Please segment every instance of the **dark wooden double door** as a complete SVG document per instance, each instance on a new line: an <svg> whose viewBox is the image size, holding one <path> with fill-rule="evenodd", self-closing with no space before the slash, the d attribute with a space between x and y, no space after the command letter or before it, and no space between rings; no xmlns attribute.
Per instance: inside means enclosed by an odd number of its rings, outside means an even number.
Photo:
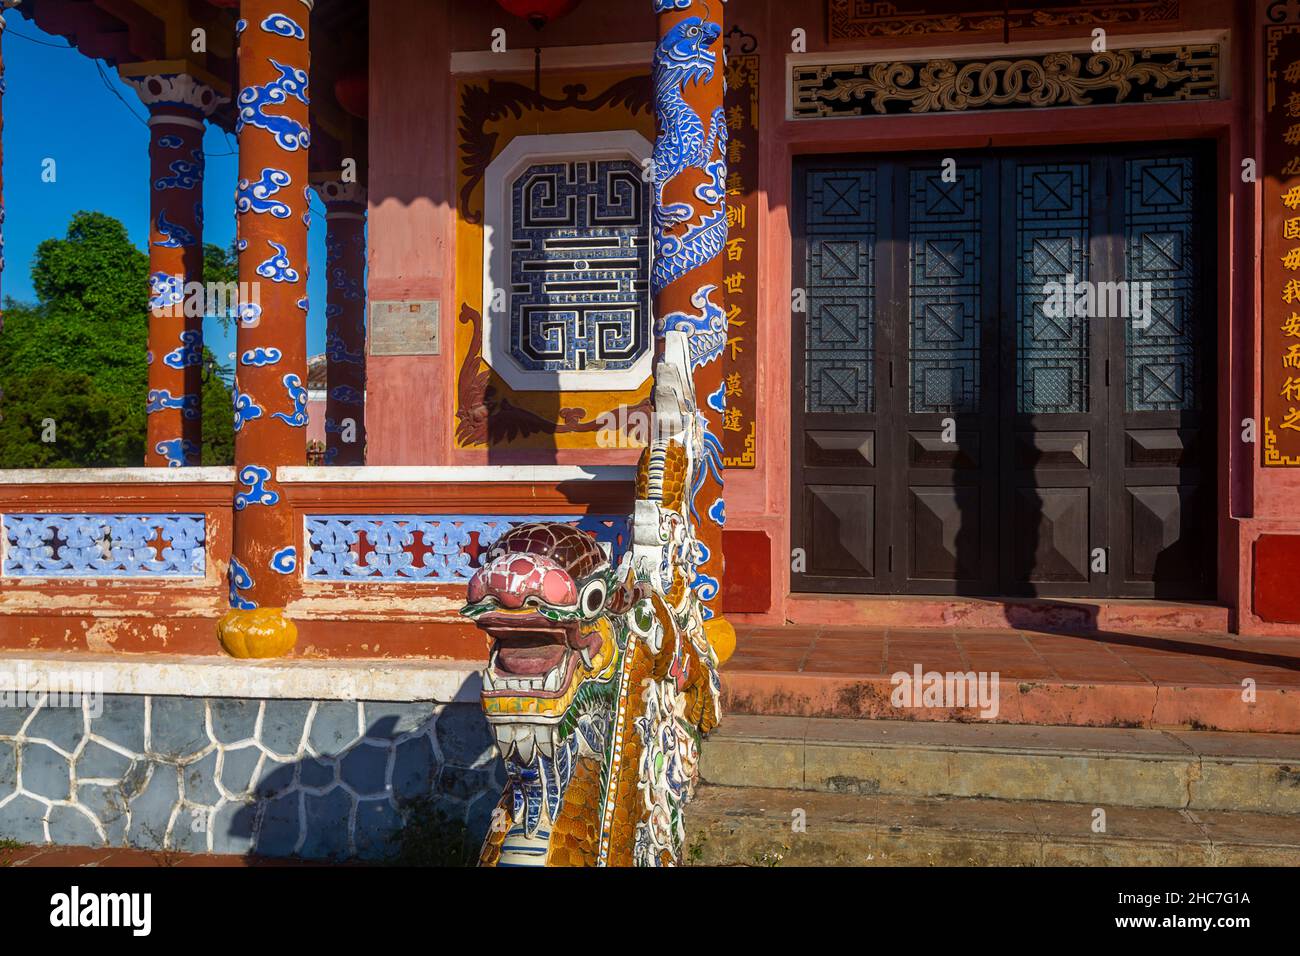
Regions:
<svg viewBox="0 0 1300 956"><path fill-rule="evenodd" d="M1212 158L1200 144L1156 148L817 159L795 166L793 501L794 591L1205 598L1213 595L1215 556L1213 509L1213 211L1205 199L1214 194Z"/></svg>

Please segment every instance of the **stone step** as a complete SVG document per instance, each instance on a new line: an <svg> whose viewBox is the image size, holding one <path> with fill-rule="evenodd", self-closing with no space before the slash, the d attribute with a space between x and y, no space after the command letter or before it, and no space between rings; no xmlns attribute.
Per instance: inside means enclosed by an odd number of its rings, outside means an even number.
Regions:
<svg viewBox="0 0 1300 956"><path fill-rule="evenodd" d="M1018 680L1004 673L1002 686L1012 685L1014 693L1003 693L996 721L1014 724L1150 728L1171 727L1235 732L1300 734L1300 690L1295 687L1258 687L1256 702L1242 706L1241 687L1221 685L1162 685L1154 683L1080 679L1058 680ZM891 700L896 684L890 675L861 675L826 673L797 673L727 667L722 670L724 711L734 714L906 720L916 722L949 722L981 720L978 708L895 707Z"/></svg>
<svg viewBox="0 0 1300 956"><path fill-rule="evenodd" d="M982 629L1019 628L1070 633L1093 632L1227 632L1231 623L1231 608L1213 602L1185 602L1141 599L1041 598L946 596L899 596L815 594L793 594L786 604L786 619L795 623L821 626L828 622L872 628L937 628Z"/></svg>
<svg viewBox="0 0 1300 956"><path fill-rule="evenodd" d="M696 865L793 866L1285 866L1300 866L1300 816L1116 806L1106 809L1105 832L1094 832L1094 808L1088 805L1029 801L802 792L792 790L701 786L687 810L687 863ZM806 824L803 832L795 832L792 824L798 818Z"/></svg>
<svg viewBox="0 0 1300 956"><path fill-rule="evenodd" d="M735 653L721 671L725 712L754 715L1086 726L1300 734L1300 645L1293 639L1190 630L1175 633L1104 630L1064 633L1039 630L843 626L843 618L827 611L836 626L741 626Z"/></svg>
<svg viewBox="0 0 1300 956"><path fill-rule="evenodd" d="M924 798L970 797L1128 807L1300 814L1300 736L1293 735L1071 727L729 715L705 743L701 759L701 777L708 785Z"/></svg>

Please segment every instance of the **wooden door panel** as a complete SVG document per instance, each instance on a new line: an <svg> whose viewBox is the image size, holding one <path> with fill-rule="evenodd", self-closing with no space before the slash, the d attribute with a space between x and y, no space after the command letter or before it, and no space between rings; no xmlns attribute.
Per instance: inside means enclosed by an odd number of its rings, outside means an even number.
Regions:
<svg viewBox="0 0 1300 956"><path fill-rule="evenodd" d="M875 464L875 431L845 431L811 430L805 433L804 460L807 467L862 468L872 468Z"/></svg>
<svg viewBox="0 0 1300 956"><path fill-rule="evenodd" d="M978 479L978 473L981 467L980 442L981 437L978 432L955 430L952 440L946 440L943 430L923 431L913 429L908 431L908 448L907 463L914 468L946 469L955 472L971 472L974 479Z"/></svg>
<svg viewBox="0 0 1300 956"><path fill-rule="evenodd" d="M829 577L867 581L875 576L875 489L868 486L846 485L811 485L804 489L804 525L806 529L807 575L811 577Z"/></svg>
<svg viewBox="0 0 1300 956"><path fill-rule="evenodd" d="M1125 463L1127 468L1185 468L1199 466L1199 429L1157 428L1134 429L1129 427L1124 433L1126 448Z"/></svg>
<svg viewBox="0 0 1300 956"><path fill-rule="evenodd" d="M983 558L981 488L977 485L953 487L909 487L908 524L912 535L907 552L911 559L907 570L909 581L932 581L937 586L946 586L955 582L968 584L980 582L984 575Z"/></svg>
<svg viewBox="0 0 1300 956"><path fill-rule="evenodd" d="M795 564L791 583L795 591L872 592L888 590L882 571L890 521L878 514L879 484L886 475L878 442L881 407L881 348L889 345L878 323L879 279L883 250L880 240L881 182L889 179L868 162L828 160L803 163L797 171L794 209L795 285L806 293L806 313L794 313L793 463L792 472L792 549L804 551L806 567Z"/></svg>
<svg viewBox="0 0 1300 956"><path fill-rule="evenodd" d="M1063 584L1075 590L1087 586L1090 580L1091 528L1090 488L1084 487L1020 487L1012 498L1010 559L1013 573L1012 593L1020 592L1027 586L1034 586L1041 593L1057 593Z"/></svg>
<svg viewBox="0 0 1300 956"><path fill-rule="evenodd" d="M891 427L898 450L906 507L900 510L906 519L894 532L898 590L910 593L989 593L995 588L998 539L996 511L998 401L997 390L998 225L988 213L998 207L997 164L983 158L963 158L945 172L937 156L902 163L896 176L894 229L899 249L891 276L898 305L892 312L897 372Z"/></svg>
<svg viewBox="0 0 1300 956"><path fill-rule="evenodd" d="M1215 301L1211 282L1214 248L1213 157L1205 148L1183 145L1164 148L1146 147L1111 160L1111 179L1116 182L1111 226L1118 239L1111 271L1144 294L1146 313L1130 315L1112 344L1111 365L1123 371L1114 377L1110 396L1116 459L1111 495L1121 506L1114 509L1111 532L1122 560L1114 571L1113 593L1119 596L1169 598L1212 597L1215 580L1213 359Z"/></svg>
<svg viewBox="0 0 1300 956"><path fill-rule="evenodd" d="M1129 524L1132 531L1127 567L1121 569L1127 582L1186 581L1200 577L1199 558L1202 521L1197 519L1199 508L1199 489L1194 486L1127 487Z"/></svg>
<svg viewBox="0 0 1300 956"><path fill-rule="evenodd" d="M1014 437L1014 466L1019 470L1044 469L1078 471L1085 471L1089 469L1091 440L1089 431L1065 431L1047 433L1018 430Z"/></svg>
<svg viewBox="0 0 1300 956"><path fill-rule="evenodd" d="M1008 157L1003 166L1003 190L1009 198L1002 208L1005 287L1002 318L1002 397L1005 425L1001 434L1004 521L1014 539L1001 549L1002 593L1033 595L1094 595L1106 593L1107 577L1091 572L1093 548L1104 546L1107 523L1103 506L1107 453L1104 377L1108 329L1075 309L1065 290L1091 280L1098 252L1106 246L1104 181L1091 157L1057 154Z"/></svg>

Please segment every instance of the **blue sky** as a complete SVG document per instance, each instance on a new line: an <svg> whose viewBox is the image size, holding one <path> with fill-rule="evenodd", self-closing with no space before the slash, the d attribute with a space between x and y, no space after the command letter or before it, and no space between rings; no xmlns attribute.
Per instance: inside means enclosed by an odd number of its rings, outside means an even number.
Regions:
<svg viewBox="0 0 1300 956"><path fill-rule="evenodd" d="M64 38L46 34L12 9L4 14L7 24L3 37L6 91L4 97L3 163L5 268L0 285L3 294L25 302L35 300L29 271L37 245L47 238L64 236L71 216L80 210L100 211L123 221L137 247L146 249L149 220L149 179L147 111L132 89L120 81L114 69L67 48ZM210 125L204 143L206 156L204 240L227 248L234 237L234 197L237 173L234 137ZM313 193L309 251L308 353L324 351L325 275L324 271L325 209ZM229 367L235 332L223 333L217 321L205 322L205 341L220 361ZM42 162L48 157L57 161L57 181L49 184L41 180Z"/></svg>

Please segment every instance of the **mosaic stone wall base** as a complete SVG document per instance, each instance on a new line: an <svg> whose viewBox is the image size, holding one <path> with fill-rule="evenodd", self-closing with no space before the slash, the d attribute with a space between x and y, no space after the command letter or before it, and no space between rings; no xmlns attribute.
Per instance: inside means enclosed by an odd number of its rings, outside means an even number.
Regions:
<svg viewBox="0 0 1300 956"><path fill-rule="evenodd" d="M414 812L431 812L455 829L463 825L471 846L482 840L504 780L493 741L478 704L231 699L105 695L73 707L58 707L41 697L34 706L0 706L0 836L29 844L128 846L154 850L296 856L312 859L384 859L398 852L404 821Z"/></svg>

